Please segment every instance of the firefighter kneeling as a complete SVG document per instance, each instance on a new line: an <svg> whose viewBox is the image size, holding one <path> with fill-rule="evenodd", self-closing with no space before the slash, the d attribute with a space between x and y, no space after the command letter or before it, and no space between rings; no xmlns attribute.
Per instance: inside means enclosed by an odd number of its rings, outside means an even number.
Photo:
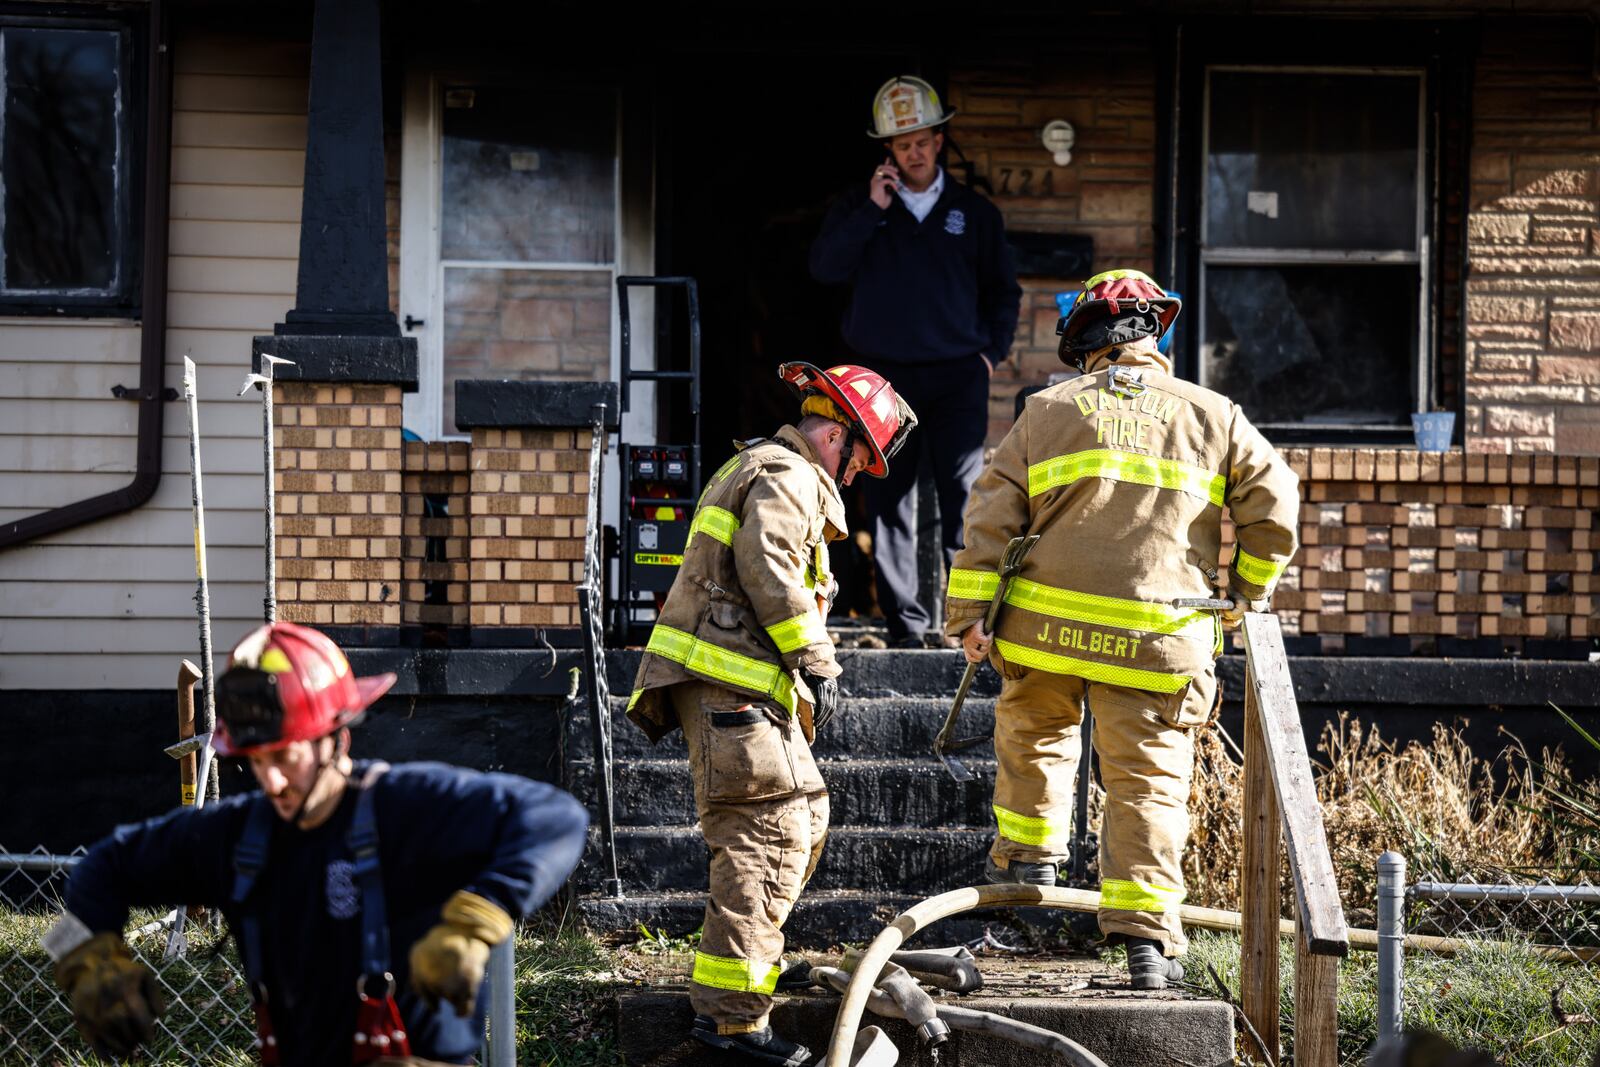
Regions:
<svg viewBox="0 0 1600 1067"><path fill-rule="evenodd" d="M1228 398L1176 378L1156 343L1176 319L1181 305L1138 271L1119 270L1092 277L1058 327L1061 359L1085 373L1034 395L976 484L965 514L965 544L949 575L947 631L960 636L969 662L989 656L1004 680L996 708L995 748L998 766L993 805L998 831L986 868L989 881L1054 885L1067 853L1083 706L1092 709L1106 806L1100 841L1101 929L1110 939L1126 941L1133 987L1154 990L1181 978L1186 941L1177 910L1185 895L1180 862L1187 835L1194 729L1210 722L1218 694L1213 668L1224 621L1235 625L1247 607L1260 610L1296 546L1298 479ZM1224 507L1228 508L1238 538L1228 580L1235 607L1220 618L1174 605L1178 599L1213 597ZM982 632L982 615L999 587L998 563L1009 538L1023 533L1041 536L1009 591L994 635Z"/></svg>
<svg viewBox="0 0 1600 1067"><path fill-rule="evenodd" d="M691 983L695 1039L763 1063L792 1067L811 1061L809 1050L774 1033L767 1021L782 969L783 924L820 858L828 819L828 796L808 745L837 708L839 666L824 625L831 586L826 543L846 536L841 488L862 472L880 478L917 420L885 379L863 368L789 363L779 373L803 397L801 422L783 427L771 438L748 442L710 478L695 512L682 566L649 638L627 714L655 742L681 726L687 743L697 814L711 857L707 908Z"/></svg>
<svg viewBox="0 0 1600 1067"><path fill-rule="evenodd" d="M220 908L236 938L255 1008L259 1053L263 1064L471 1063L483 1042L484 1012L476 1000L491 946L511 936L515 919L547 901L574 869L584 846L587 814L571 796L548 785L503 774L481 774L433 763L388 765L349 759L350 729L395 680L394 674L357 678L337 644L316 630L286 622L259 627L236 647L217 686L218 754L245 757L262 789L120 828L92 848L72 874L65 895L67 913L43 940L81 1032L101 1055L124 1057L153 1037L161 1006L154 978L121 937L130 908L187 902Z"/></svg>

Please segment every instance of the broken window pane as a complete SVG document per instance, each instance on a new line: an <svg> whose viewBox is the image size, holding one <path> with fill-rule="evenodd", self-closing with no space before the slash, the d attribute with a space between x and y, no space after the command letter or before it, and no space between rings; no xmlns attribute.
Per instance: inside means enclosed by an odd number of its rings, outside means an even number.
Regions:
<svg viewBox="0 0 1600 1067"><path fill-rule="evenodd" d="M1210 83L1206 194L1207 247L1417 250L1419 76L1212 71Z"/></svg>
<svg viewBox="0 0 1600 1067"><path fill-rule="evenodd" d="M1236 400L1254 423L1309 426L1390 426L1406 424L1413 409L1412 351L1416 334L1417 274L1413 266L1340 265L1336 266L1210 267L1206 273L1205 333L1201 348L1206 385Z"/></svg>
<svg viewBox="0 0 1600 1067"><path fill-rule="evenodd" d="M492 86L446 89L443 116L443 163L441 257L449 260L610 264L615 257L616 98L612 91L542 88L536 92Z"/></svg>
<svg viewBox="0 0 1600 1067"><path fill-rule="evenodd" d="M0 57L4 78L0 174L4 183L4 257L0 285L8 295L109 294L118 288L122 225L118 190L123 148L119 135L124 103L120 89L121 35L118 31L6 27L0 31Z"/></svg>

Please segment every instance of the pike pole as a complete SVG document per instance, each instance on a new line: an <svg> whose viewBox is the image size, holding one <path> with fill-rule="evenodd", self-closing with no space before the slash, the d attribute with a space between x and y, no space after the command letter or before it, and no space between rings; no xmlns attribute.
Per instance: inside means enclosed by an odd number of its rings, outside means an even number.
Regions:
<svg viewBox="0 0 1600 1067"><path fill-rule="evenodd" d="M215 692L208 576L206 561L206 544L198 406L196 390L196 370L194 362L186 355L184 359L183 385L189 420L192 510L197 583L195 597L198 619L203 703L197 716L196 732L210 737L215 728ZM198 779L204 785L206 798L219 797L217 776L210 774L211 750L208 742L198 754Z"/></svg>
<svg viewBox="0 0 1600 1067"><path fill-rule="evenodd" d="M268 625L276 621L275 464L274 417L274 399L273 395L274 365L281 363L292 364L293 361L263 353L261 357L261 372L248 374L238 395L242 397L253 385L262 391L265 552L265 577L263 602L264 620Z"/></svg>

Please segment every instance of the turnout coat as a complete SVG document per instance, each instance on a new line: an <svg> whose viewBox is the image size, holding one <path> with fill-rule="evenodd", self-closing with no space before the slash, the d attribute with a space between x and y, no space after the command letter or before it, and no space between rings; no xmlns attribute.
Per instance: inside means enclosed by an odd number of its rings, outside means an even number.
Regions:
<svg viewBox="0 0 1600 1067"><path fill-rule="evenodd" d="M777 706L799 720L807 741L812 740L812 694L799 674L803 670L824 678L841 673L824 626L824 599L831 582L826 544L846 535L843 501L808 439L792 426L784 426L771 438L748 442L711 477L698 503L682 565L651 633L626 713L655 742L679 726L665 687L691 679L710 681Z"/></svg>
<svg viewBox="0 0 1600 1067"><path fill-rule="evenodd" d="M1232 595L1252 600L1266 599L1297 547L1298 478L1229 398L1167 374L1159 356L1125 349L1119 361L1035 394L975 484L965 515L965 547L954 560L947 595L947 633L958 635L983 616L999 585L998 564L1009 538L1023 534L1040 534L1000 612L992 656L998 669L1003 663L1157 693L1180 694L1196 676L1210 673L1222 636L1216 613L1177 608L1176 599L1214 596L1225 506L1231 516L1237 544L1227 576Z"/></svg>

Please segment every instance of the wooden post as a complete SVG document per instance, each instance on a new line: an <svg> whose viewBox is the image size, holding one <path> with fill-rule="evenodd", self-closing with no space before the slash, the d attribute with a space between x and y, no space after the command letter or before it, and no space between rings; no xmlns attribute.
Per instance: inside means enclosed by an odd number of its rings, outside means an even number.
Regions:
<svg viewBox="0 0 1600 1067"><path fill-rule="evenodd" d="M1254 665L1247 659L1244 718L1244 835L1241 880L1242 912L1240 989L1245 1015L1258 1032L1276 1063L1280 1053L1280 983L1278 943L1281 908L1281 864L1280 813L1270 770L1253 676Z"/></svg>
<svg viewBox="0 0 1600 1067"><path fill-rule="evenodd" d="M1335 1067L1338 1063L1337 1016L1337 989L1339 956L1312 953L1304 922L1296 921L1296 942L1294 1056L1295 1067Z"/></svg>

